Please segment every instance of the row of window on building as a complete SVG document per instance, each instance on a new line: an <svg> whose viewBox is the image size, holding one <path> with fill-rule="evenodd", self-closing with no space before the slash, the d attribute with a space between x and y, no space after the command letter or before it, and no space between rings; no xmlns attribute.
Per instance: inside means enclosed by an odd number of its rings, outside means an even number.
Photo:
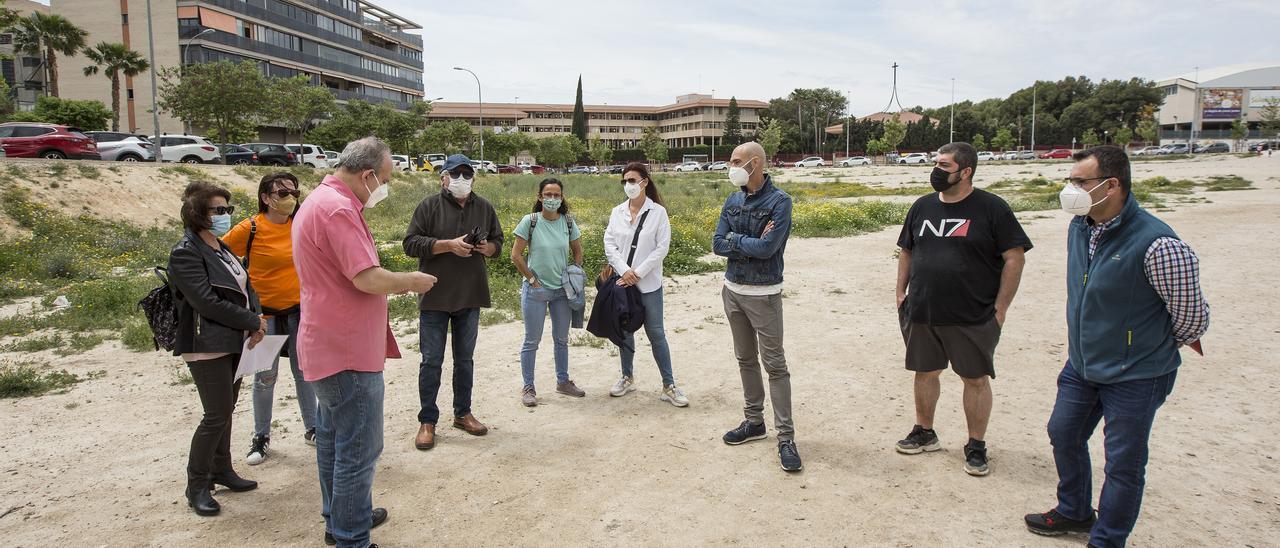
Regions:
<svg viewBox="0 0 1280 548"><path fill-rule="evenodd" d="M286 78L302 75L309 77L313 85L322 85L319 75L312 74L292 68L261 60L222 51L206 48L199 48L191 54L202 62L210 63L214 62L225 61L236 63L243 61L251 61L259 64L264 74L271 77ZM400 91L369 86L357 83L353 88L343 90L356 94L401 102L410 102L418 98ZM340 88L329 85L335 90Z"/></svg>

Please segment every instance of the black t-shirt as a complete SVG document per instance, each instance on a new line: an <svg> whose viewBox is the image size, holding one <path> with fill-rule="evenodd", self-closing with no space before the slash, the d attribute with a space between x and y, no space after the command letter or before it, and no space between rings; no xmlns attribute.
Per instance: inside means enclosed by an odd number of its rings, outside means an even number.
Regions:
<svg viewBox="0 0 1280 548"><path fill-rule="evenodd" d="M958 203L943 203L936 192L919 198L908 212L898 243L900 247L911 252L911 259L908 295L904 305L911 322L936 326L981 324L992 318L1004 262L1002 253L1017 246L1029 251L1033 246L1008 204L998 196L975 188L970 195Z"/></svg>

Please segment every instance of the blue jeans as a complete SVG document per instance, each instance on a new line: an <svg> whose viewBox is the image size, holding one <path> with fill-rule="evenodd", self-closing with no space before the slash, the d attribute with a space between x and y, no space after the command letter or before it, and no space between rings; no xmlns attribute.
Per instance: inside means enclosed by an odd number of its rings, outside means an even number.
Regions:
<svg viewBox="0 0 1280 548"><path fill-rule="evenodd" d="M454 417L461 417L470 413L474 370L473 354L476 347L480 308L467 308L454 312L420 311L420 349L422 356L418 382L420 401L419 423L436 425L440 415L436 400L441 383L445 346L451 326L453 338L452 348L453 368L452 382Z"/></svg>
<svg viewBox="0 0 1280 548"><path fill-rule="evenodd" d="M674 385L670 352L663 325L663 292L661 287L653 292L641 294L641 301L645 308L644 329L651 346L652 354L658 367L664 386ZM622 376L632 377L634 356L635 340L634 333L627 333L624 337L625 346L619 346Z"/></svg>
<svg viewBox="0 0 1280 548"><path fill-rule="evenodd" d="M526 281L522 287L522 312L525 328L525 338L521 349L520 358L524 386L534 386L534 373L537 350L543 334L545 319L549 310L552 322L552 336L554 344L554 358L557 381L561 383L569 381L568 366L568 339L571 312L568 299L563 289L533 288Z"/></svg>
<svg viewBox="0 0 1280 548"><path fill-rule="evenodd" d="M384 394L383 373L344 371L312 383L319 401L316 431L317 462L322 494L322 513L326 522L326 530L334 536L340 547L363 548L369 544L369 532L372 526L372 504L371 493L376 462L383 448L383 404Z"/></svg>
<svg viewBox="0 0 1280 548"><path fill-rule="evenodd" d="M1148 458L1148 441L1155 414L1173 388L1177 370L1160 377L1109 384L1096 384L1083 380L1069 361L1059 376L1057 398L1047 426L1059 477L1056 510L1066 518L1078 520L1088 519L1092 512L1092 469L1088 447L1088 441L1100 420L1104 418L1105 478L1098 506L1098 520L1091 531L1090 544L1099 547L1123 546L1138 517L1145 481L1145 468Z"/></svg>
<svg viewBox="0 0 1280 548"><path fill-rule="evenodd" d="M295 313L285 316L271 317L268 321L268 333L277 335L285 334L289 336L286 345L300 411L305 431L315 427L316 413L316 395L309 383L305 381L299 367L296 340L301 314ZM273 362L271 369L255 373L252 393L254 416L254 432L256 436L270 437L274 389L278 374L278 356Z"/></svg>

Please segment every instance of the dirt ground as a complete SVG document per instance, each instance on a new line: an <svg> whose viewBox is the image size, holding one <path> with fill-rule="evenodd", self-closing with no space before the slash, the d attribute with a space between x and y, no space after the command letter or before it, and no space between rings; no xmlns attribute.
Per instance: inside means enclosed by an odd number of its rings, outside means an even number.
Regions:
<svg viewBox="0 0 1280 548"><path fill-rule="evenodd" d="M385 448L375 479L375 504L389 508L390 520L372 535L383 546L727 545L1080 546L1083 537L1045 539L1026 532L1021 515L1053 507L1056 476L1045 428L1065 354L1064 284L1066 213L1034 212L1021 216L1034 245L998 351L994 410L988 436L992 474L980 479L962 471L965 434L958 379L945 375L936 426L945 448L937 453L904 457L891 448L912 427L911 375L906 372L893 302L895 228L851 238L792 240L786 253L786 350L792 376L797 443L806 468L793 476L780 471L772 430L769 440L730 448L718 438L742 419L740 383L719 296L719 274L672 278L666 284L666 323L678 381L690 395L691 406L680 410L658 400L660 381L648 351L642 348L635 364L639 390L621 399L606 395L619 369L608 348L571 347L571 375L589 394L581 400L555 395L549 336L543 342L537 373L542 405L528 410L519 404L520 323L482 327L476 358L474 413L493 428L486 438L443 427L436 449L420 453L412 445L418 407L416 335L401 337L405 358L386 363ZM78 373L107 371L64 394L0 401L0 535L8 546L139 546L256 545L319 546L323 532L313 450L304 444L290 375L279 377L271 460L253 468L243 462L253 423L249 388L243 389L234 424L233 452L239 473L262 482L257 492L217 494L224 511L216 518L195 517L183 500L185 459L201 409L193 386L174 383L177 357L128 353L112 342L77 357L46 356L53 365ZM1280 424L1273 356L1280 351L1280 293L1268 282L1280 254L1280 161L1280 156L1136 164L1135 177L1163 174L1173 179L1235 173L1253 181L1258 190L1204 194L1209 203L1187 204L1160 215L1198 252L1213 317L1203 356L1187 355L1172 394L1155 421L1142 515L1130 540L1133 546L1280 546L1280 442L1272 429ZM982 166L980 184L1032 170L1053 178L1066 176L1066 165ZM871 168L885 185L926 179L927 169ZM1100 431L1093 446L1096 485L1103 479ZM451 398L447 384L438 400L447 416Z"/></svg>

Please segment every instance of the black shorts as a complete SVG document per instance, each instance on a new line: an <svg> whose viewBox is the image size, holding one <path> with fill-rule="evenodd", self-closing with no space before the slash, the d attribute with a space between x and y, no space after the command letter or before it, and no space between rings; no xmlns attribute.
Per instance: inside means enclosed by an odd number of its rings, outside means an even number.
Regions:
<svg viewBox="0 0 1280 548"><path fill-rule="evenodd" d="M1001 334L1001 327L993 316L984 324L959 326L934 326L910 322L904 310L899 308L900 325L906 348L906 370L918 372L930 372L945 369L949 361L955 373L964 378L979 378L985 375L995 379L994 352Z"/></svg>

